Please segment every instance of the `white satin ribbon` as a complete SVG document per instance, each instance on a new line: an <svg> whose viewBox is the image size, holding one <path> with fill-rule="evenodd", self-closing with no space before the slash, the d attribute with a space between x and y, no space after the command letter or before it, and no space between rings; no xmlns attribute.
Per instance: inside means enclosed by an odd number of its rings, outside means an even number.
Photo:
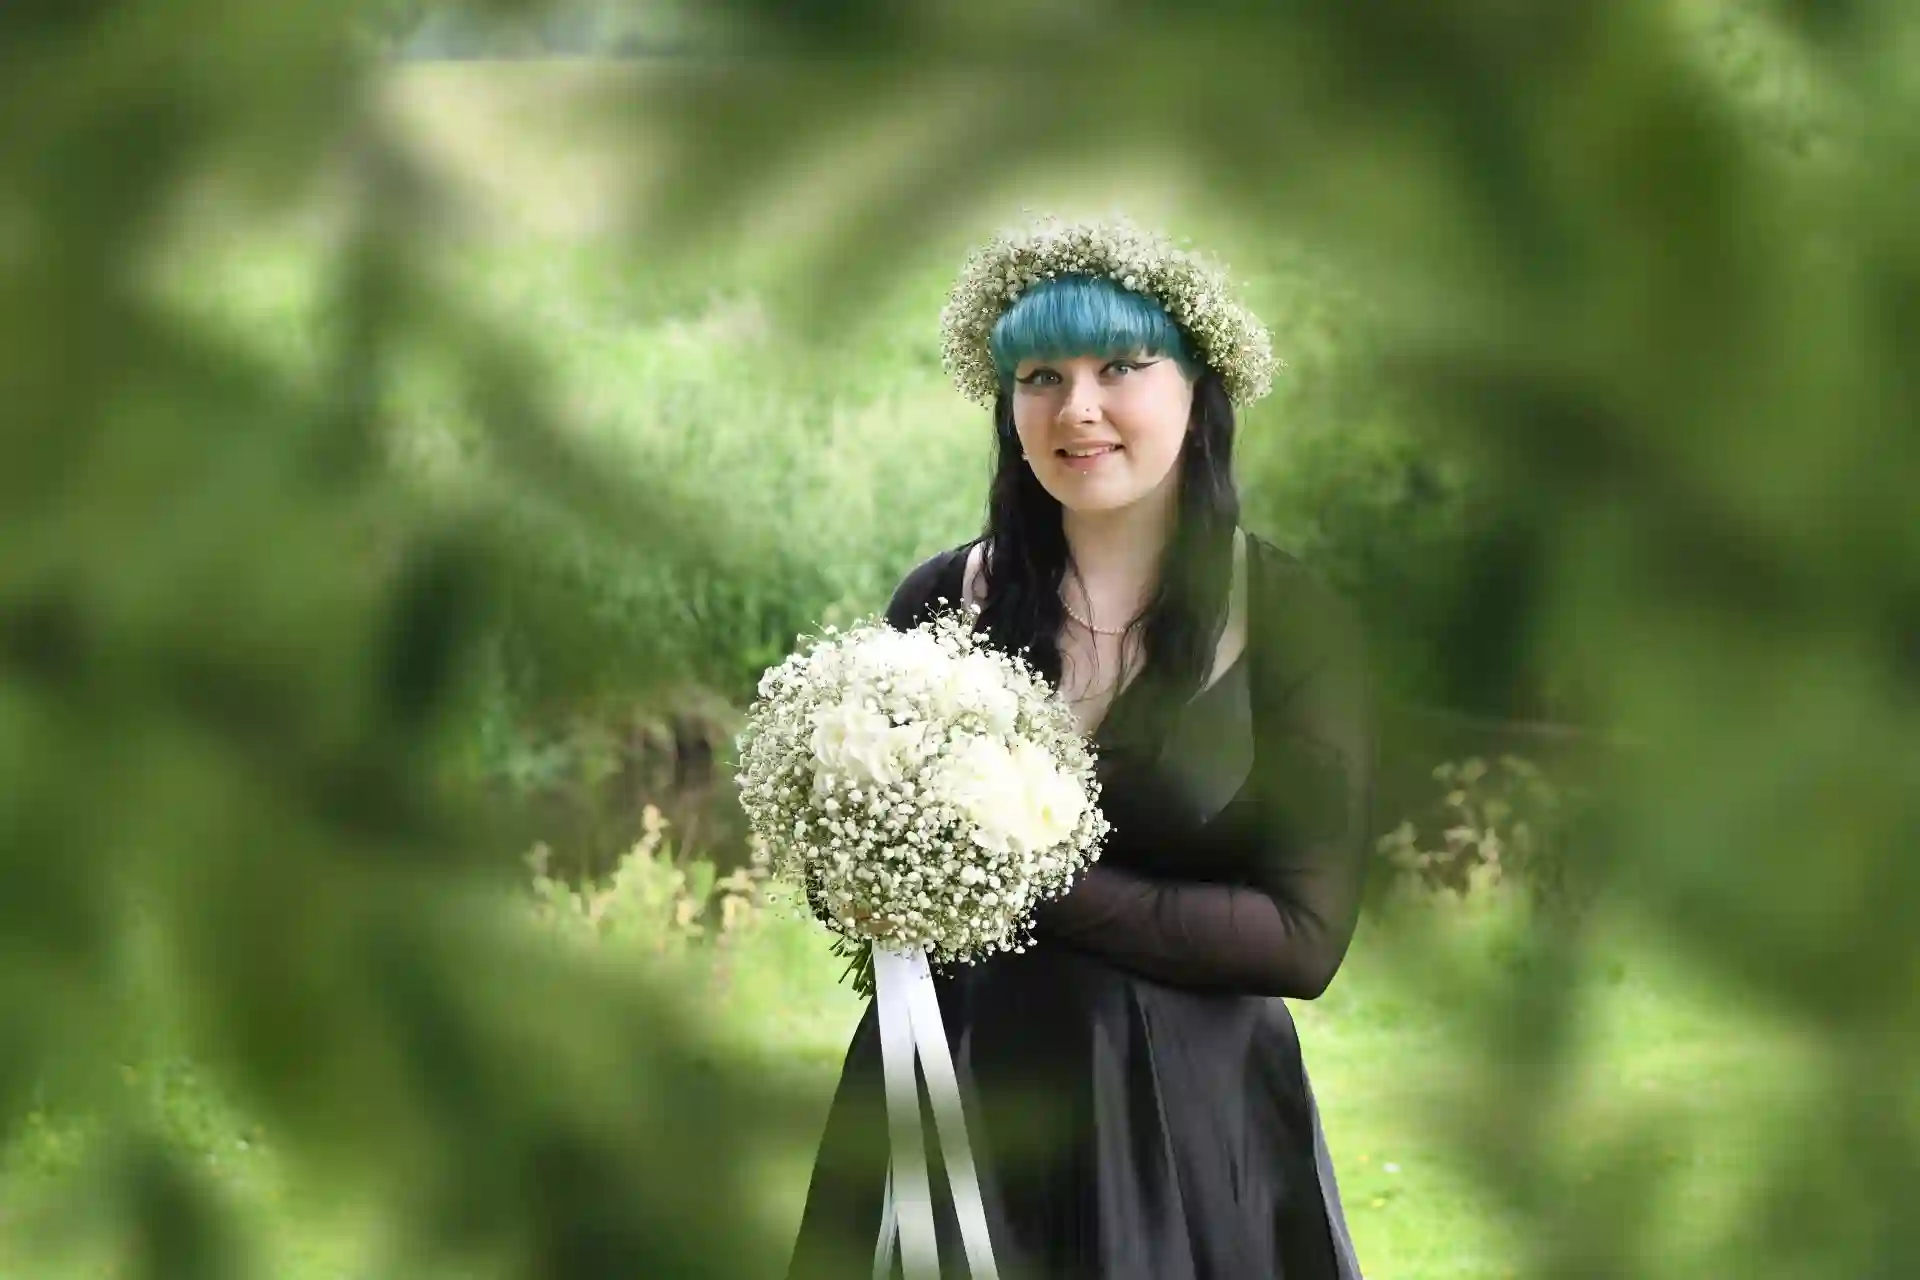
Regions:
<svg viewBox="0 0 1920 1280"><path fill-rule="evenodd" d="M973 1280L997 1280L983 1200L968 1138L956 1074L925 953L892 950L876 944L873 951L876 997L891 1140L891 1158L874 1261L874 1280L889 1280L897 1237L905 1280L939 1280L939 1262L928 1166L922 1129L915 1058L924 1070L970 1274Z"/></svg>

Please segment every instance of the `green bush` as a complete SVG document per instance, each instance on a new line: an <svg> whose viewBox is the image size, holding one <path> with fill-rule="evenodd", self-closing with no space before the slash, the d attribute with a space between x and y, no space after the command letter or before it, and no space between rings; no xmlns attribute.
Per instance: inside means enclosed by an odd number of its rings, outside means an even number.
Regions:
<svg viewBox="0 0 1920 1280"><path fill-rule="evenodd" d="M550 873L550 848L538 844L528 855L536 917L561 937L577 942L632 947L656 953L683 953L696 945L730 946L754 926L763 908L762 886L767 876L767 860L758 848L749 864L722 876L706 858L679 858L667 838L667 823L658 809L648 804L642 814L642 837L621 857L609 876L572 885Z"/></svg>
<svg viewBox="0 0 1920 1280"><path fill-rule="evenodd" d="M1377 841L1376 850L1400 886L1465 896L1499 888L1517 889L1548 913L1577 911L1589 903L1600 879L1596 868L1579 865L1583 821L1592 815L1596 795L1591 789L1551 778L1535 762L1507 753L1492 764L1477 756L1436 765L1432 775L1443 791L1427 813L1408 818Z"/></svg>

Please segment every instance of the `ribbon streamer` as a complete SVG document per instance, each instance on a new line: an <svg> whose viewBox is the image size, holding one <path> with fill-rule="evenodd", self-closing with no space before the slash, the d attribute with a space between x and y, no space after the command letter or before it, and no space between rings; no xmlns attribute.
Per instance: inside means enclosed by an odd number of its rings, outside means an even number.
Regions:
<svg viewBox="0 0 1920 1280"><path fill-rule="evenodd" d="M957 1079L925 951L898 951L876 944L873 950L876 997L891 1140L891 1158L874 1261L874 1280L890 1280L896 1237L905 1280L939 1280L940 1271L927 1157L923 1140L916 1062L924 1071L970 1275L975 1280L998 1280L979 1181L967 1134Z"/></svg>

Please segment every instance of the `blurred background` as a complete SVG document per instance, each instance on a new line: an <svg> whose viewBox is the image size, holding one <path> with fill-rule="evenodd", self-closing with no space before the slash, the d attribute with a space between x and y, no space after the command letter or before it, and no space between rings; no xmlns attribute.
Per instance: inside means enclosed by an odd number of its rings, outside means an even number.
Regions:
<svg viewBox="0 0 1920 1280"><path fill-rule="evenodd" d="M1301 0L1297 3L386 0L304 6L15 0L0 15L0 1273L9 1276L780 1276L856 1004L819 932L757 870L731 788L731 742L758 674L812 628L879 610L906 569L980 528L991 432L940 371L937 312L967 249L1028 209L1132 213L1225 259L1289 365L1239 435L1246 522L1334 582L1366 618L1384 692L1374 897L1340 980L1297 1012L1362 1262L1371 1277L1895 1277L1920 1253L1920 948L1910 927L1920 863L1920 14L1897 0Z"/></svg>

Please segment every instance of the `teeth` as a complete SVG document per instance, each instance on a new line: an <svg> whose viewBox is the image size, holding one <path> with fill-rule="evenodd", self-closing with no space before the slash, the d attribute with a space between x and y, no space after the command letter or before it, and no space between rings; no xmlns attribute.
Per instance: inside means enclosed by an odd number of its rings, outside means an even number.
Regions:
<svg viewBox="0 0 1920 1280"><path fill-rule="evenodd" d="M1064 451L1070 457L1086 457L1110 451L1118 446L1107 445L1086 449L1068 450Z"/></svg>

